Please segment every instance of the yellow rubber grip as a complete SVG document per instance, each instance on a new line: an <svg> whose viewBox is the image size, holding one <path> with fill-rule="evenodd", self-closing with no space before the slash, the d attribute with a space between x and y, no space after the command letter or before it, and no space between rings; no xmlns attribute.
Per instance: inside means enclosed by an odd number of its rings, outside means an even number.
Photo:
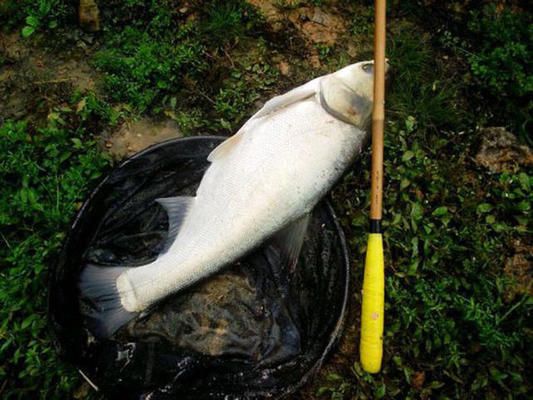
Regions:
<svg viewBox="0 0 533 400"><path fill-rule="evenodd" d="M384 306L384 264L382 234L378 233L369 233L363 284L361 326L360 351L360 358L363 369L370 373L375 373L379 372L381 368L383 348Z"/></svg>

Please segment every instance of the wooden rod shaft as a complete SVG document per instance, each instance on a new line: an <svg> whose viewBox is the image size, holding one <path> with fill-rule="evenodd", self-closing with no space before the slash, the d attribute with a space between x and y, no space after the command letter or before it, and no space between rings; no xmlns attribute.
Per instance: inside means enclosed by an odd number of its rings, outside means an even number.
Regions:
<svg viewBox="0 0 533 400"><path fill-rule="evenodd" d="M383 143L384 121L385 89L385 74L386 64L385 55L386 33L386 0L375 0L375 24L374 47L374 85L372 121L372 145L371 149L372 153L371 176L371 201L370 218L378 220L382 218L383 165Z"/></svg>

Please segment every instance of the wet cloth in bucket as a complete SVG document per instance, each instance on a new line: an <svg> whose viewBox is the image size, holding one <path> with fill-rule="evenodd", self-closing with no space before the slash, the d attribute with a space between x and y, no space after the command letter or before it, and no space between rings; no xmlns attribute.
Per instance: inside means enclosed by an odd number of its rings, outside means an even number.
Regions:
<svg viewBox="0 0 533 400"><path fill-rule="evenodd" d="M316 370L338 336L346 303L348 275L346 249L343 236L330 206L322 201L314 210L298 263L293 269L283 264L274 244L268 241L238 262L225 268L220 272L168 298L118 331L108 340L97 339L88 328L93 305L79 297L77 285L80 272L87 263L106 266L125 265L142 265L156 258L164 243L168 228L166 212L155 200L164 197L193 195L208 165L206 157L223 139L215 136L173 140L153 147L131 158L116 169L97 187L78 214L50 282L50 316L60 352L67 359L78 365L85 376L108 396L118 398L182 399L265 398L293 392Z"/></svg>

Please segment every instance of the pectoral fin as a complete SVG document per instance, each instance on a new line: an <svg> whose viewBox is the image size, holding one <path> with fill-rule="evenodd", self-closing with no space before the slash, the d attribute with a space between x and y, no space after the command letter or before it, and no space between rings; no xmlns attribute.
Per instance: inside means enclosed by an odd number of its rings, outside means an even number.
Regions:
<svg viewBox="0 0 533 400"><path fill-rule="evenodd" d="M293 89L286 93L275 97L266 102L262 108L252 116L252 119L263 117L269 114L315 95L319 89L319 82L320 78L317 78L303 85Z"/></svg>
<svg viewBox="0 0 533 400"><path fill-rule="evenodd" d="M194 197L173 197L169 198L160 198L155 201L164 207L167 213L169 226L167 238L160 255L165 254L174 242L179 231L179 229L189 210L195 199Z"/></svg>
<svg viewBox="0 0 533 400"><path fill-rule="evenodd" d="M227 139L215 148L208 156L207 160L210 162L214 162L215 160L220 159L226 156L231 153L236 146L242 139L245 131L242 130Z"/></svg>
<svg viewBox="0 0 533 400"><path fill-rule="evenodd" d="M310 213L307 213L275 234L272 239L273 244L280 253L281 262L288 265L291 267L296 264L301 250L310 219Z"/></svg>

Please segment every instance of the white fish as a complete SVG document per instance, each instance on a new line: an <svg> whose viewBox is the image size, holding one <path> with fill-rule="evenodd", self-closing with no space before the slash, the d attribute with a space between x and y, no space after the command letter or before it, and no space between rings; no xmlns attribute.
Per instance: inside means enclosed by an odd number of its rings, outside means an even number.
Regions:
<svg viewBox="0 0 533 400"><path fill-rule="evenodd" d="M293 262L297 259L306 229L309 214L317 203L331 188L361 150L367 136L366 130L371 116L373 92L373 61L350 65L336 72L315 79L267 102L262 109L252 116L236 134L219 145L208 157L211 164L203 177L195 197L164 198L156 200L167 210L169 221L169 232L165 249L154 262L138 267L101 267L89 265L82 271L80 282L81 295L91 300L98 310L93 317L94 333L99 336L108 337L129 320L167 296L196 282L236 260L274 235L278 235L280 250L286 261Z"/></svg>

